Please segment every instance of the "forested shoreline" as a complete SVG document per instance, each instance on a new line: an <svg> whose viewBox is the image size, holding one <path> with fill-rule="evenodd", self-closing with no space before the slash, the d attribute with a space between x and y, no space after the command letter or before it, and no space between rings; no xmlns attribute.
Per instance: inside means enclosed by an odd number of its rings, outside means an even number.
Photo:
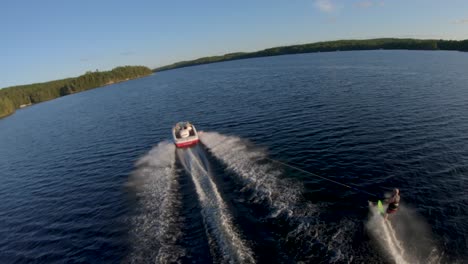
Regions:
<svg viewBox="0 0 468 264"><path fill-rule="evenodd" d="M468 51L468 40L463 40L459 41L453 40L432 40L385 38L379 39L355 40L343 40L320 42L298 45L276 47L254 52L245 52L231 53L219 56L203 57L198 59L187 61L183 61L157 68L153 70L155 72L191 66L226 61L251 58L303 53L341 51L362 50L375 50L379 49L390 50L404 49L411 50L443 50Z"/></svg>
<svg viewBox="0 0 468 264"><path fill-rule="evenodd" d="M57 98L63 96L103 86L114 83L145 76L152 73L151 69L143 66L124 66L117 67L109 71L102 71L88 72L78 77L64 79L32 84L9 87L0 90L0 118L13 114L16 109L26 106Z"/></svg>
<svg viewBox="0 0 468 264"><path fill-rule="evenodd" d="M0 118L10 115L17 109L22 107L57 98L63 96L95 88L114 83L145 76L155 72L197 65L250 58L304 53L361 50L375 50L379 49L392 50L402 49L413 50L443 50L468 51L468 40L430 40L410 39L383 38L379 39L355 40L342 40L311 43L307 44L276 47L254 52L245 52L231 53L220 56L203 57L195 60L177 62L173 64L157 68L152 70L143 66L129 66L117 67L110 71L94 72L89 72L78 77L33 84L8 87L0 90Z"/></svg>

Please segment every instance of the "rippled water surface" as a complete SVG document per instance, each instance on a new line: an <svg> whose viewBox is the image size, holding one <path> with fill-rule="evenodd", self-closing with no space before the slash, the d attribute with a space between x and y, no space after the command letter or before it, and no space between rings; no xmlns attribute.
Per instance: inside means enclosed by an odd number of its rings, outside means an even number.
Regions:
<svg viewBox="0 0 468 264"><path fill-rule="evenodd" d="M178 69L61 98L26 108L0 121L0 259L2 263L146 263L151 262L214 263L289 263L293 262L352 263L467 263L468 256L468 54L459 52L393 51L356 51L282 56L235 61ZM170 141L170 128L179 120L190 120L203 132L201 136L202 144L190 149L176 149ZM382 197L394 187L401 188L402 208L386 224L368 203ZM275 161L287 163L358 189L348 188L285 166Z"/></svg>

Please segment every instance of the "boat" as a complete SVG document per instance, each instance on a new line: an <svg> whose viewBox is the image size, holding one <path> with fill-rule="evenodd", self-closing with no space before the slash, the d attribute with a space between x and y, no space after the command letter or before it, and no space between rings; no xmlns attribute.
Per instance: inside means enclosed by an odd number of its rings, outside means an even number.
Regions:
<svg viewBox="0 0 468 264"><path fill-rule="evenodd" d="M187 147L197 144L199 140L198 134L196 129L194 125L187 121L183 122L179 122L173 127L172 132L174 142L176 146L176 147L180 148Z"/></svg>

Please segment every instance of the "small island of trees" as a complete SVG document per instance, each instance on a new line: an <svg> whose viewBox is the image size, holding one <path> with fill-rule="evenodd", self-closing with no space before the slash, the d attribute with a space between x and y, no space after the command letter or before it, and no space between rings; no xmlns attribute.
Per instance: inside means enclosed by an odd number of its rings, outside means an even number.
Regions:
<svg viewBox="0 0 468 264"><path fill-rule="evenodd" d="M151 69L143 66L124 66L117 67L109 71L104 71L88 72L78 77L33 84L16 86L5 88L0 90L0 118L13 114L16 109L26 106L57 98L63 96L91 89L114 83L145 76L152 73Z"/></svg>

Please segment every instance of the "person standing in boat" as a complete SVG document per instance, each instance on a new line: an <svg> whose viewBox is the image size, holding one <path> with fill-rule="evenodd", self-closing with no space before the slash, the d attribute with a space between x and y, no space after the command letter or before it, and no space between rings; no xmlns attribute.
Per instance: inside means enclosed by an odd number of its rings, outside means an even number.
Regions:
<svg viewBox="0 0 468 264"><path fill-rule="evenodd" d="M400 193L399 189L395 188L393 191L392 195L388 200L388 206L384 217L386 221L388 218L389 214L395 213L398 209L400 200Z"/></svg>

